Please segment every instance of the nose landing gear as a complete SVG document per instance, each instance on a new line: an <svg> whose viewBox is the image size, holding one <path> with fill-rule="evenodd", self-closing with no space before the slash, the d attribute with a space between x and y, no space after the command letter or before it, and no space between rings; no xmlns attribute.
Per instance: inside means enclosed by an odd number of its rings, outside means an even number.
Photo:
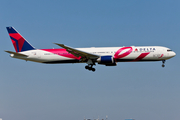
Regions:
<svg viewBox="0 0 180 120"><path fill-rule="evenodd" d="M165 67L165 60L162 60L162 64L163 62L162 67Z"/></svg>

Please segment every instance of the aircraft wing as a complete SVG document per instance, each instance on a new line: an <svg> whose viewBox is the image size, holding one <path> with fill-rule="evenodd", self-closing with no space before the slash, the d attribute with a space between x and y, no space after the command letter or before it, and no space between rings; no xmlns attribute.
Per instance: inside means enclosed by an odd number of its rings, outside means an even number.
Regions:
<svg viewBox="0 0 180 120"><path fill-rule="evenodd" d="M25 57L29 57L28 56L23 54L10 51L5 51L5 52L19 56Z"/></svg>
<svg viewBox="0 0 180 120"><path fill-rule="evenodd" d="M89 59L93 59L101 57L100 56L86 52L80 50L67 46L63 44L53 43L61 47L67 49L65 50L77 57L85 58Z"/></svg>

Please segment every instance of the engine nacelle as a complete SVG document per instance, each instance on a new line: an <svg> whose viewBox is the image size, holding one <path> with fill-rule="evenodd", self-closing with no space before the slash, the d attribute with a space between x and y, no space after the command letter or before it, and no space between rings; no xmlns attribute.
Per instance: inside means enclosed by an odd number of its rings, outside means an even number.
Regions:
<svg viewBox="0 0 180 120"><path fill-rule="evenodd" d="M103 64L107 66L116 66L117 65L115 61L114 60L113 56L102 56L97 59L98 64Z"/></svg>

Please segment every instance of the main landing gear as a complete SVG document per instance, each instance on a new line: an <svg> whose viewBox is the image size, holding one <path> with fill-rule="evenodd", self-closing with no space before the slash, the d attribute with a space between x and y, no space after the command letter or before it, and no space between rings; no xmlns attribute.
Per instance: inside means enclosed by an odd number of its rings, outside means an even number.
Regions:
<svg viewBox="0 0 180 120"><path fill-rule="evenodd" d="M87 64L89 65L85 66L85 70L86 69L90 70L94 72L95 70L95 68L93 68L93 64L94 65L96 64L90 59L88 59Z"/></svg>
<svg viewBox="0 0 180 120"><path fill-rule="evenodd" d="M165 60L162 60L162 67L165 67Z"/></svg>
<svg viewBox="0 0 180 120"><path fill-rule="evenodd" d="M90 70L94 72L96 69L92 67L94 66L92 65L97 65L92 61L94 60L88 59L87 64L89 65L85 66L85 69L88 69L90 72Z"/></svg>
<svg viewBox="0 0 180 120"><path fill-rule="evenodd" d="M94 73L95 69L94 67L93 69L93 65L88 65L84 67L86 68L84 69L92 70Z"/></svg>

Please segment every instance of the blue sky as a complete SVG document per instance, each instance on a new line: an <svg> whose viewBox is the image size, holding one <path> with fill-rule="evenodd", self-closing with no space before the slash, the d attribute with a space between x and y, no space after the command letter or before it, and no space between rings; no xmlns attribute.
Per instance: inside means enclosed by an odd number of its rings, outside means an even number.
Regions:
<svg viewBox="0 0 180 120"><path fill-rule="evenodd" d="M110 120L123 120L127 118L133 118L137 120L149 120L156 119L161 120L180 119L180 93L179 95L180 87L179 64L180 26L180 1L176 0L153 0L149 1L139 0L125 0L121 1L115 0L107 1L109 0L69 0L65 1L57 0L46 1L40 0L33 0L29 1L25 0L7 0L0 3L0 36L1 41L0 54L0 117L4 120L33 120L54 120L61 119L66 120L90 118L103 118L107 115ZM96 72L90 72L84 69L85 64L61 64L51 65L35 63L11 58L3 50L8 50L15 51L5 28L8 26L14 26L35 48L58 48L53 42L62 43L74 47L98 47L129 46L133 45L138 46L165 46L170 48L177 53L176 57L166 61L166 68L161 67L162 62L124 63L120 63L115 67L107 67L100 65L96 66Z"/></svg>

